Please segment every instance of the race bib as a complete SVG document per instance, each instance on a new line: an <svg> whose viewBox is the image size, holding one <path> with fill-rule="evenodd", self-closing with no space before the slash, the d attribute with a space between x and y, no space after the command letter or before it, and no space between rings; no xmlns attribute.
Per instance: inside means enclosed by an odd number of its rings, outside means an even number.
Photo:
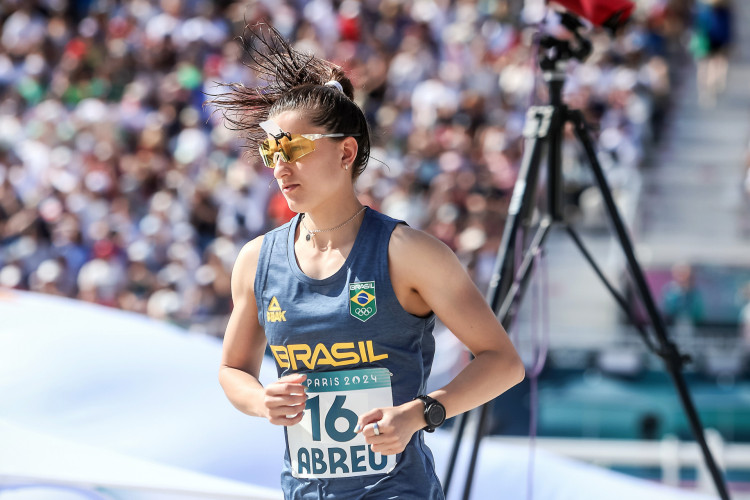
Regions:
<svg viewBox="0 0 750 500"><path fill-rule="evenodd" d="M338 478L387 473L397 464L395 455L386 456L371 451L362 434L354 432L359 416L375 408L393 406L389 372L385 367L344 371L308 373L306 382L308 398L301 423L286 428L293 476L299 478Z"/></svg>

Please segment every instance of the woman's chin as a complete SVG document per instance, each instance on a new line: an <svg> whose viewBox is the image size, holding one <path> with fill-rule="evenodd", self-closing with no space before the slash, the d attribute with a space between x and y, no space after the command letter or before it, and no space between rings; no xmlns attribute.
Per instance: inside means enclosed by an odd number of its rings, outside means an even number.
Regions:
<svg viewBox="0 0 750 500"><path fill-rule="evenodd" d="M289 210L296 213L301 213L305 211L303 207L302 207L300 203L285 196Z"/></svg>

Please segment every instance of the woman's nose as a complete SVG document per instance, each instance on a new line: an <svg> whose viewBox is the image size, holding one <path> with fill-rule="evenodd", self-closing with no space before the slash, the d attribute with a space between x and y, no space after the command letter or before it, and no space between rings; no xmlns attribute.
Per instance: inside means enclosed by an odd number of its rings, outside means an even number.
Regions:
<svg viewBox="0 0 750 500"><path fill-rule="evenodd" d="M273 170L274 168L274 177L277 179L289 174L289 163L285 162L281 157L282 156L278 154L274 156Z"/></svg>

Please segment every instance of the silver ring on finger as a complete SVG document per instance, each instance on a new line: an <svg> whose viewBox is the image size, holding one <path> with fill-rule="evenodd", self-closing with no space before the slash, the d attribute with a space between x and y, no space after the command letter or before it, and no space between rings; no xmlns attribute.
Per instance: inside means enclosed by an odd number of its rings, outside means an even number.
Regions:
<svg viewBox="0 0 750 500"><path fill-rule="evenodd" d="M381 434L377 422L374 422L373 425L373 429L375 436L379 436Z"/></svg>

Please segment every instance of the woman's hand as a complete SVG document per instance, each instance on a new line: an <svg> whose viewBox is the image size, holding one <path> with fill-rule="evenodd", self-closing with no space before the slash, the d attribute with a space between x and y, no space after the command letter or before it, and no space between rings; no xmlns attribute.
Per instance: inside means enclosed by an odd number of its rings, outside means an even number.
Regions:
<svg viewBox="0 0 750 500"><path fill-rule="evenodd" d="M268 385L264 388L264 392L263 403L265 410L264 416L274 425L290 426L298 423L302 420L307 399L306 388L303 384L307 377L305 374L292 374L283 377L275 382Z"/></svg>
<svg viewBox="0 0 750 500"><path fill-rule="evenodd" d="M360 416L355 431L364 435L366 443L371 446L372 451L386 455L392 455L403 452L413 434L425 426L422 401L412 401L399 406L374 409Z"/></svg>

